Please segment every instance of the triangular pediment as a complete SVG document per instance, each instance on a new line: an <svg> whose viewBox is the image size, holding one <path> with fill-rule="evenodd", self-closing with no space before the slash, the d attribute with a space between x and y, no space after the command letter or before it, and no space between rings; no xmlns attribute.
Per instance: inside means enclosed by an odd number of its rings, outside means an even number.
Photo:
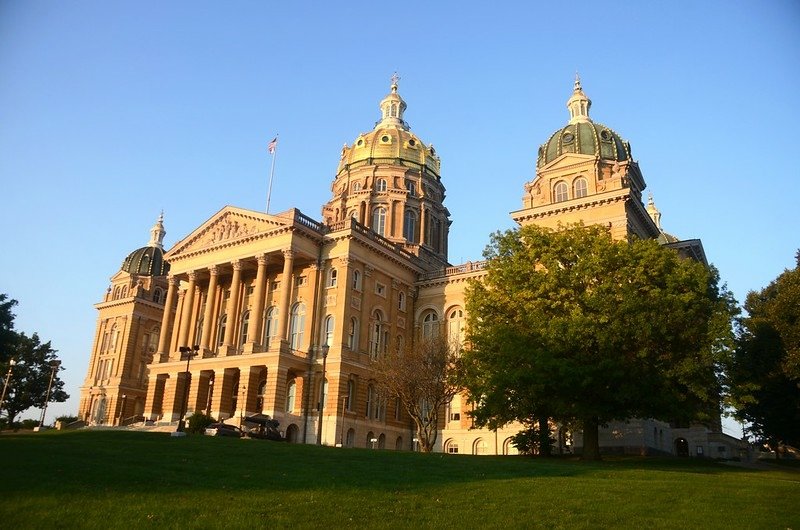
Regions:
<svg viewBox="0 0 800 530"><path fill-rule="evenodd" d="M230 206L226 206L187 236L172 247L164 256L168 260L200 250L204 250L252 237L286 227L291 224L291 220L278 216Z"/></svg>
<svg viewBox="0 0 800 530"><path fill-rule="evenodd" d="M584 167L588 164L594 164L596 160L595 156L591 155L572 153L565 153L543 166L537 169L537 173L541 174L547 172L569 169L575 167L575 168Z"/></svg>

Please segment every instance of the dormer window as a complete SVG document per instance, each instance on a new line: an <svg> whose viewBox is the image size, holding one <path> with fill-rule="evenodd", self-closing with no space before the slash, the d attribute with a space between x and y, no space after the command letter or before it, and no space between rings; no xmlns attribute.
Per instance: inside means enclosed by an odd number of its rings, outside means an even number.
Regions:
<svg viewBox="0 0 800 530"><path fill-rule="evenodd" d="M376 180L376 191L381 192L386 192L387 190L387 183L386 179L381 178Z"/></svg>
<svg viewBox="0 0 800 530"><path fill-rule="evenodd" d="M574 192L573 196L576 198L581 198L587 196L587 182L585 178L577 178L574 183Z"/></svg>

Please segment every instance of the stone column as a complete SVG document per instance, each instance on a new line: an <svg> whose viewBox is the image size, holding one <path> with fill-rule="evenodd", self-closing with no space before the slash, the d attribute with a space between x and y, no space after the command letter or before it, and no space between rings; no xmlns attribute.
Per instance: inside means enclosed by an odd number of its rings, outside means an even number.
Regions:
<svg viewBox="0 0 800 530"><path fill-rule="evenodd" d="M210 350L210 340L214 326L212 321L216 304L216 294L218 278L218 269L216 265L212 265L209 269L210 277L206 299L206 305L203 317L203 331L200 345L202 353Z"/></svg>
<svg viewBox="0 0 800 530"><path fill-rule="evenodd" d="M184 372L170 374L165 381L163 403L163 420L173 422L179 420L181 405L183 396L179 391L183 389L183 385L179 383L179 377L182 379Z"/></svg>
<svg viewBox="0 0 800 530"><path fill-rule="evenodd" d="M223 344L229 350L233 348L235 328L237 324L237 320L236 310L238 301L241 279L242 262L239 260L232 262L233 272L230 289L230 297L229 297L226 310L227 320Z"/></svg>
<svg viewBox="0 0 800 530"><path fill-rule="evenodd" d="M189 338L189 331L192 318L193 304L195 295L196 279L196 273L192 271L188 273L189 281L187 289L184 295L182 317L181 315L180 328L178 342L179 346L192 346L188 344Z"/></svg>
<svg viewBox="0 0 800 530"><path fill-rule="evenodd" d="M279 330L278 337L283 342L287 341L287 333L290 308L289 308L292 285L292 278L294 255L294 251L290 249L283 250L284 262L281 284L280 312L279 323Z"/></svg>
<svg viewBox="0 0 800 530"><path fill-rule="evenodd" d="M268 256L265 254L257 257L258 268L256 278L254 307L251 313L251 319L254 321L250 327L250 334L246 341L260 344L262 343L264 303L266 295L265 291L266 271L268 263Z"/></svg>
<svg viewBox="0 0 800 530"><path fill-rule="evenodd" d="M162 319L158 347L158 354L162 357L167 354L167 347L169 340L173 319L174 319L173 308L175 302L178 280L170 275L168 278L168 287Z"/></svg>

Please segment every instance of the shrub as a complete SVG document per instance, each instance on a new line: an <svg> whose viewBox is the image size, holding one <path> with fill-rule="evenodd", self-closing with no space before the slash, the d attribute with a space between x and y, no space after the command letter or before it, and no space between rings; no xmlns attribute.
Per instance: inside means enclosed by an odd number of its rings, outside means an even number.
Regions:
<svg viewBox="0 0 800 530"><path fill-rule="evenodd" d="M200 412L196 412L187 418L187 432L191 433L200 434L204 432L205 428L216 421L213 417L204 414Z"/></svg>

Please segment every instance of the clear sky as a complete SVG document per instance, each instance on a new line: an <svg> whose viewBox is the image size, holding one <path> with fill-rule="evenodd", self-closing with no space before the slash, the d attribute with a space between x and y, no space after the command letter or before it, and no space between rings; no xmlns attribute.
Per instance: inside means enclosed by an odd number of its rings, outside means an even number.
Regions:
<svg viewBox="0 0 800 530"><path fill-rule="evenodd" d="M405 116L415 133L438 150L451 215L450 262L478 260L491 232L513 226L508 213L520 208L524 183L534 177L537 147L568 120L566 106L576 70L592 103L591 116L628 140L661 212L664 229L682 238L702 238L708 257L740 301L792 265L800 240L795 189L799 179L800 5L797 1L549 2L209 2L7 1L0 1L0 243L0 290L18 300L16 329L38 333L61 353L69 402L50 407L48 417L75 412L94 334L97 303L128 252L148 243L150 228L163 208L168 248L225 205L264 210L269 169L268 140L280 133L271 212L296 207L316 219L329 194L342 146L373 127L392 72L401 75L399 92L409 105Z"/></svg>

